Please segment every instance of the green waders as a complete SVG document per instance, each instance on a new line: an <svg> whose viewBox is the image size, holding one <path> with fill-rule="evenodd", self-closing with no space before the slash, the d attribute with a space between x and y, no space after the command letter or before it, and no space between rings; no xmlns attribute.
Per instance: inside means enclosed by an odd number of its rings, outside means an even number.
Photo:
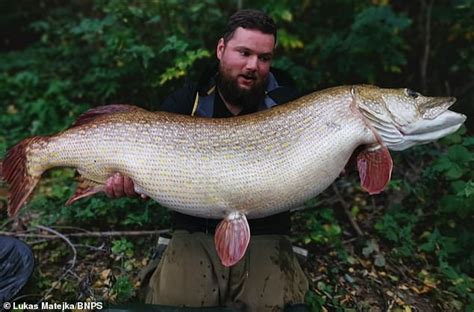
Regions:
<svg viewBox="0 0 474 312"><path fill-rule="evenodd" d="M308 289L308 281L301 268L293 252L291 244L286 235L260 235L252 236L249 247L245 256L238 264L229 268L222 266L215 250L213 235L198 232L192 234L183 230L176 230L172 239L156 269L149 279L143 281L146 287L145 299L146 303L163 305L189 307L238 306L242 306L244 311L282 311L285 305L303 303L305 294Z"/></svg>

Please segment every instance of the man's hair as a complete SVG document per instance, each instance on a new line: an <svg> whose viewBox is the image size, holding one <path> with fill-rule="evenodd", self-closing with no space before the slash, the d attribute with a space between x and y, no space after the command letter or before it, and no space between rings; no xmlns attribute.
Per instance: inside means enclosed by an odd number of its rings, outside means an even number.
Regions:
<svg viewBox="0 0 474 312"><path fill-rule="evenodd" d="M223 34L223 38L226 43L233 37L235 30L239 27L252 30L258 30L265 34L269 34L273 35L276 43L277 37L277 31L276 26L272 18L263 12L256 10L247 9L243 10L239 10L230 17Z"/></svg>

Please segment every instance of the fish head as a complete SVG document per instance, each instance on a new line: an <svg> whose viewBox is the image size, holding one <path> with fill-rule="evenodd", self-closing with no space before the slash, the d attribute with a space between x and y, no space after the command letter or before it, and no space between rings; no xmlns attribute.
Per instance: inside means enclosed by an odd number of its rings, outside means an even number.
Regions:
<svg viewBox="0 0 474 312"><path fill-rule="evenodd" d="M381 138L383 142L389 149L398 151L404 150L414 145L429 143L454 132L465 122L466 116L447 109L457 100L453 97L428 97L406 88L400 89L386 89L370 86L361 86L353 89L353 95L357 106Z"/></svg>

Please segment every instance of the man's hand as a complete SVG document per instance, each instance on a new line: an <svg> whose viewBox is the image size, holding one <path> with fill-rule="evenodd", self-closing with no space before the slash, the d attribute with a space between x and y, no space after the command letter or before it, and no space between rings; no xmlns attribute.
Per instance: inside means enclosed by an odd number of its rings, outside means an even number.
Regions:
<svg viewBox="0 0 474 312"><path fill-rule="evenodd" d="M133 182L130 178L119 173L116 173L110 177L106 182L105 187L105 192L109 198L117 198L126 196L133 197L139 195L135 191ZM146 195L141 194L141 198L147 198Z"/></svg>

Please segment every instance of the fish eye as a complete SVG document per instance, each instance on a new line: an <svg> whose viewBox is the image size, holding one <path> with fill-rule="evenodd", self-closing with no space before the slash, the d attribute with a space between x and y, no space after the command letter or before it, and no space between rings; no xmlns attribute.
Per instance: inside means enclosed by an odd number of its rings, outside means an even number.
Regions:
<svg viewBox="0 0 474 312"><path fill-rule="evenodd" d="M414 91L410 89L406 89L406 94L411 97L415 99L420 95L419 93Z"/></svg>

